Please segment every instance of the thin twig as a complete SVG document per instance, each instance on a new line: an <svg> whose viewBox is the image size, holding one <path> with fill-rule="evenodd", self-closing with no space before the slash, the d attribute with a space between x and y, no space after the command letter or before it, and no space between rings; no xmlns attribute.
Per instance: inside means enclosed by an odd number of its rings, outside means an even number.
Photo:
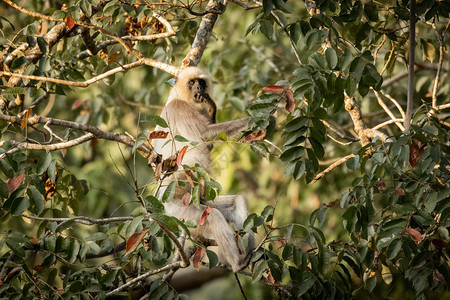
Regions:
<svg viewBox="0 0 450 300"><path fill-rule="evenodd" d="M388 120L384 122L379 124L372 128L372 129L376 130L381 128L387 125L394 123L402 122L405 120L403 119L391 119L389 120Z"/></svg>
<svg viewBox="0 0 450 300"><path fill-rule="evenodd" d="M381 107L382 107L392 120L396 120L397 119L390 109L387 106L377 91L373 90L374 93ZM405 127L399 122L395 122L395 123L403 132L405 129Z"/></svg>
<svg viewBox="0 0 450 300"><path fill-rule="evenodd" d="M238 273L234 273L235 278L240 290L241 294L242 295L244 300L247 300L247 298L243 289L240 281L237 274Z"/></svg>
<svg viewBox="0 0 450 300"><path fill-rule="evenodd" d="M315 176L311 183L315 183L316 182L322 178L328 173L332 171L333 169L342 164L351 158L356 156L354 154L350 154L340 159L328 167L326 169Z"/></svg>
<svg viewBox="0 0 450 300"><path fill-rule="evenodd" d="M400 113L403 119L404 117L405 119L405 113L400 104L391 96L383 90L380 90L381 93L392 102L393 102L395 106L396 106Z"/></svg>

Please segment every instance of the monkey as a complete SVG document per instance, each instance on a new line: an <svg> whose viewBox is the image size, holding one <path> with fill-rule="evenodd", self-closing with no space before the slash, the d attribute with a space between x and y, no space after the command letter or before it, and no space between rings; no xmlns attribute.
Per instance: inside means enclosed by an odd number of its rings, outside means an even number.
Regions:
<svg viewBox="0 0 450 300"><path fill-rule="evenodd" d="M167 138L155 140L154 151L162 155L163 160L175 154L186 145L188 146L182 163L188 166L200 165L206 172L210 172L211 162L211 145L203 142L224 131L228 136L233 136L247 129L249 118L245 118L216 124L216 106L211 96L211 79L200 69L196 67L189 67L182 70L177 77L175 83L170 92L168 101L163 110L161 116L169 126L170 134ZM242 253L235 239L235 233L228 223L233 223L237 230L243 229L243 224L248 215L246 200L241 195L220 195L210 202L201 201L200 208L193 205L185 206L182 202L183 195L190 191L190 187L187 183L184 187L177 187L172 201L163 203L167 214L181 219L196 221L197 227L191 230L192 239L202 241L207 234L215 240L219 249L219 255L220 261L231 266L233 272L237 272L247 267L255 247L255 240L252 230L248 232L249 236L247 249ZM164 180L159 191L160 199L170 182L180 180L187 181L186 173L182 170L175 172ZM203 212L209 205L212 209L203 225L199 225ZM181 142L172 138L178 135L186 138L189 142ZM199 142L196 146L192 146L190 142ZM165 130L157 126L156 130Z"/></svg>

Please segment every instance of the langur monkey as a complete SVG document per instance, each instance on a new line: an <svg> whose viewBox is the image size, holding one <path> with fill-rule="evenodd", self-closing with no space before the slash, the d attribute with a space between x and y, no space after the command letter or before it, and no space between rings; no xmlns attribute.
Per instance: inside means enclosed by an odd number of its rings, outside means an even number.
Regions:
<svg viewBox="0 0 450 300"><path fill-rule="evenodd" d="M186 145L188 146L182 163L189 166L200 165L206 172L210 172L211 162L211 153L212 144L203 142L224 131L228 137L248 129L248 118L216 124L216 106L211 97L211 80L201 69L194 67L189 67L182 70L177 77L175 83L170 92L168 101L162 112L161 117L169 124L170 134L166 139L155 139L154 150L161 155L163 160L175 154ZM255 246L254 236L250 229L247 249L241 251L235 239L235 233L228 223L233 223L237 230L243 229L243 223L248 215L246 200L240 195L217 196L213 201L201 201L200 209L193 205L185 206L181 200L184 194L190 191L190 187L187 183L184 187L176 187L175 195L172 201L164 203L166 214L182 219L196 221L197 227L191 230L192 237L197 240L202 240L206 235L210 235L216 242L220 252L219 256L221 261L229 264L235 273L243 269L248 265ZM180 168L163 181L159 194L160 199L168 184L174 180L187 182L186 172ZM212 209L204 224L200 225L201 216L208 205ZM172 139L178 134L190 141L182 142ZM200 142L194 147L188 142ZM165 129L157 126L156 131Z"/></svg>

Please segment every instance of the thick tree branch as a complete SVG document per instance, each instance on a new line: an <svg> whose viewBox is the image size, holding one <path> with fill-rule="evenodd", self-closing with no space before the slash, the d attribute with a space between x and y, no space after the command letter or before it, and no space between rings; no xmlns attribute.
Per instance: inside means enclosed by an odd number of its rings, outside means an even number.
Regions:
<svg viewBox="0 0 450 300"><path fill-rule="evenodd" d="M135 143L134 139L126 135L117 133L103 131L96 127L91 125L78 123L70 121L63 120L45 117L41 117L36 115L29 118L26 125L31 126L39 123L42 124L49 124L83 131L88 132L92 134L97 138L109 140L118 142L126 145L132 147ZM20 125L22 121L22 119L18 117L5 115L0 113L0 120L8 121L15 124Z"/></svg>
<svg viewBox="0 0 450 300"><path fill-rule="evenodd" d="M354 98L345 95L345 108L349 113L353 123L355 132L357 133L360 138L360 142L363 146L371 142L372 138L378 137L383 141L387 139L387 136L383 133L377 130L372 129L368 129L364 121L359 107Z"/></svg>
<svg viewBox="0 0 450 300"><path fill-rule="evenodd" d="M65 149L76 146L91 140L95 136L91 133L87 134L73 140L48 145L44 145L26 142L11 141L14 148L0 155L0 159L4 158L6 154L10 154L22 150L20 149L34 150L38 150L53 151L58 150ZM0 146L4 143L0 142Z"/></svg>
<svg viewBox="0 0 450 300"><path fill-rule="evenodd" d="M198 29L193 43L190 50L184 59L182 63L182 67L194 66L198 65L209 41L214 26L218 16L218 11L221 11L221 7L215 0L210 0L204 11L210 12L202 17L202 20Z"/></svg>

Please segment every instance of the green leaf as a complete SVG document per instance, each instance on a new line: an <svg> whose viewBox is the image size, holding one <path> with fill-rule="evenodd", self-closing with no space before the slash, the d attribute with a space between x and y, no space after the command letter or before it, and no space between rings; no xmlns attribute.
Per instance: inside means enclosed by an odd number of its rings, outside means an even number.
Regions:
<svg viewBox="0 0 450 300"><path fill-rule="evenodd" d="M359 162L359 155L355 155L355 157L351 157L351 158L347 160L346 165L350 170L355 171L357 169Z"/></svg>
<svg viewBox="0 0 450 300"><path fill-rule="evenodd" d="M36 187L32 186L30 186L27 191L28 196L31 200L34 205L35 208L34 211L36 215L40 215L44 209L44 204L45 206L43 195L38 191Z"/></svg>
<svg viewBox="0 0 450 300"><path fill-rule="evenodd" d="M9 194L9 190L6 183L0 178L0 197L7 198ZM1 246L0 249L1 251Z"/></svg>
<svg viewBox="0 0 450 300"><path fill-rule="evenodd" d="M376 276L371 276L373 277L368 278L365 283L365 289L370 293L372 292L376 285L377 281L377 280Z"/></svg>
<svg viewBox="0 0 450 300"><path fill-rule="evenodd" d="M167 187L163 194L162 198L162 202L168 202L172 201L173 198L176 190L176 181L172 181Z"/></svg>
<svg viewBox="0 0 450 300"><path fill-rule="evenodd" d="M392 260L395 258L402 248L402 244L401 239L394 239L390 244L388 247L387 251L387 255L390 260Z"/></svg>
<svg viewBox="0 0 450 300"><path fill-rule="evenodd" d="M270 14L272 10L273 6L273 4L272 0L263 0L263 9L264 13L266 16Z"/></svg>
<svg viewBox="0 0 450 300"><path fill-rule="evenodd" d="M152 125L159 125L159 126L164 128L168 128L168 124L167 123L164 119L159 116L155 115L147 115L149 116L144 116L141 121L142 122L148 122Z"/></svg>
<svg viewBox="0 0 450 300"><path fill-rule="evenodd" d="M305 148L301 146L296 146L286 150L281 154L280 159L283 161L292 161L297 159L303 156Z"/></svg>
<svg viewBox="0 0 450 300"><path fill-rule="evenodd" d="M51 154L48 152L44 152L39 158L36 168L36 173L37 175L41 175L47 170L51 163L52 159Z"/></svg>
<svg viewBox="0 0 450 300"><path fill-rule="evenodd" d="M206 249L206 253L208 257L209 263L209 268L211 269L217 266L219 260L218 257L215 252L214 252L210 250Z"/></svg>
<svg viewBox="0 0 450 300"><path fill-rule="evenodd" d="M25 88L18 87L14 87L12 88L8 88L2 91L3 96L4 95L17 94L25 94L26 92Z"/></svg>
<svg viewBox="0 0 450 300"><path fill-rule="evenodd" d="M272 40L273 32L273 26L271 22L267 20L261 20L260 22L261 26L260 28L262 33L266 36L267 39Z"/></svg>
<svg viewBox="0 0 450 300"><path fill-rule="evenodd" d="M13 61L11 65L11 70L15 70L20 68L25 65L26 61L26 57L24 56L20 56Z"/></svg>
<svg viewBox="0 0 450 300"><path fill-rule="evenodd" d="M325 55L328 66L330 69L334 69L337 66L338 60L336 52L333 48L327 48L325 52Z"/></svg>
<svg viewBox="0 0 450 300"><path fill-rule="evenodd" d="M252 280L253 284L254 283L258 282L261 278L263 274L267 269L268 267L267 261L263 260L257 261L253 269Z"/></svg>
<svg viewBox="0 0 450 300"><path fill-rule="evenodd" d="M72 264L76 261L78 253L79 253L80 247L79 241L75 239L74 238L70 244L67 258L69 263Z"/></svg>
<svg viewBox="0 0 450 300"><path fill-rule="evenodd" d="M29 208L30 204L28 198L24 197L16 197L18 198L14 199L11 208L11 212L12 216L19 216L25 211Z"/></svg>
<svg viewBox="0 0 450 300"><path fill-rule="evenodd" d="M179 135L177 135L173 138L177 141L182 142L188 142L190 141L185 138Z"/></svg>
<svg viewBox="0 0 450 300"><path fill-rule="evenodd" d="M147 196L145 199L147 206L148 209L153 213L160 213L164 212L164 207L161 203L156 197L152 196Z"/></svg>
<svg viewBox="0 0 450 300"><path fill-rule="evenodd" d="M96 232L89 235L85 238L85 241L98 241L107 239L107 235L105 233L101 232Z"/></svg>

